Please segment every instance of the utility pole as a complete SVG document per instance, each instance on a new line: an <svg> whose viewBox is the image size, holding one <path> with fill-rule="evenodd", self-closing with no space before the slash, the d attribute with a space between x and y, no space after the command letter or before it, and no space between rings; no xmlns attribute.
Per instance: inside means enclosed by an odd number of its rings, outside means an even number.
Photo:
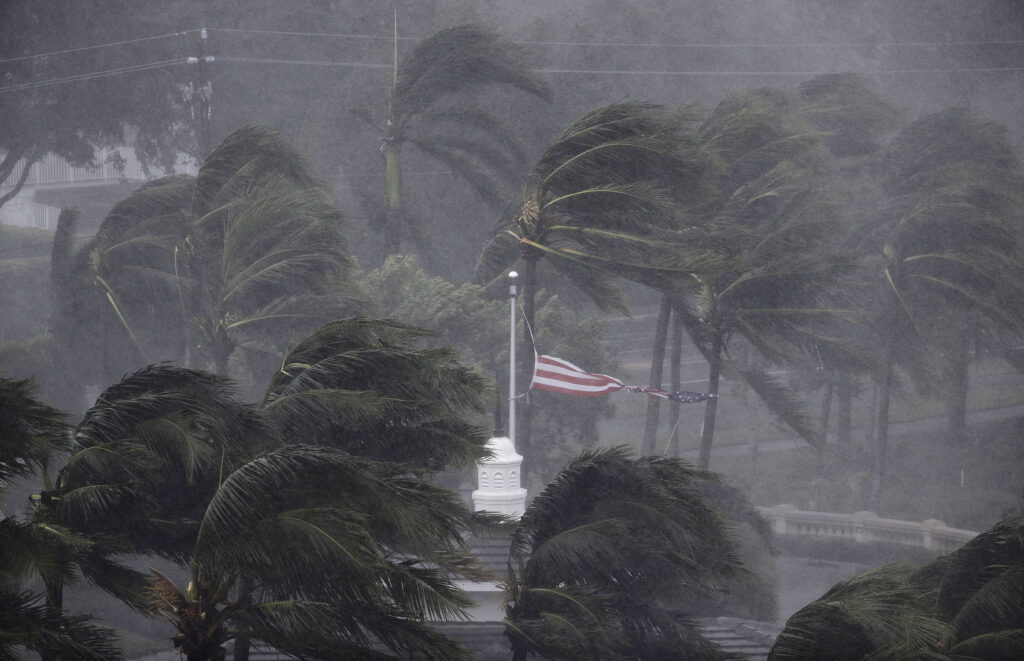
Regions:
<svg viewBox="0 0 1024 661"><path fill-rule="evenodd" d="M186 91L186 100L190 105L191 116L198 145L201 152L201 160L208 156L212 148L210 134L210 120L212 112L212 100L213 88L206 65L214 62L215 58L206 54L206 43L208 36L207 28L201 28L198 52L198 57L188 57L187 62L195 67L192 79Z"/></svg>

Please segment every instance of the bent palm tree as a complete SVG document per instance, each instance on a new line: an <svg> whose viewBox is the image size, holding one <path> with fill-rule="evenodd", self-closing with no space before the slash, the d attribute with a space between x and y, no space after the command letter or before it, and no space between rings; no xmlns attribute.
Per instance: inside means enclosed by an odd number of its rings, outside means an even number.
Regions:
<svg viewBox="0 0 1024 661"><path fill-rule="evenodd" d="M801 100L787 90L764 88L727 96L706 118L698 133L700 144L720 162L714 183L715 193L699 212L704 217L700 231L690 239L720 258L708 269L697 269L691 274L686 303L672 308L709 364L709 392L717 394L722 371L734 373L752 387L765 404L811 444L818 442L818 435L799 398L786 385L767 374L765 366L790 364L817 350L824 341L813 322L836 315L826 293L844 264L832 237L839 235L834 207L815 188L824 156L820 149L821 135L803 120ZM717 415L717 399L706 402L698 467L708 469ZM731 341L738 339L749 345L758 361L743 361L729 351Z"/></svg>
<svg viewBox="0 0 1024 661"><path fill-rule="evenodd" d="M614 273L648 267L656 260L652 253L663 245L657 233L668 229L679 212L681 200L693 201L705 170L705 162L682 130L690 117L684 113L669 115L653 104L632 102L609 105L582 116L567 128L535 165L523 203L501 222L480 257L476 278L488 283L520 259L527 363L523 372L529 375L535 350L531 328L535 326L535 303L538 266L542 257L604 310L626 310L621 294L613 282ZM520 454L530 457L530 410L526 406L519 433ZM681 269L679 263L657 267ZM659 258L669 251L658 251Z"/></svg>
<svg viewBox="0 0 1024 661"><path fill-rule="evenodd" d="M955 551L916 570L904 563L885 566L841 583L791 617L772 648L768 659L778 661L814 658L829 661L861 659L932 659L939 661L978 659L1011 661L1024 655L1024 554L1022 542L1022 518L1018 515L1004 520Z"/></svg>
<svg viewBox="0 0 1024 661"><path fill-rule="evenodd" d="M718 583L742 571L725 519L708 504L708 488L716 488L714 476L692 469L679 460L660 457L630 458L622 447L581 454L529 505L513 535L509 573L506 585L506 633L512 644L514 660L521 661L531 652L552 659L617 659L716 658L715 648L700 635L682 604L696 593L711 592ZM747 505L734 512L765 530Z"/></svg>
<svg viewBox="0 0 1024 661"><path fill-rule="evenodd" d="M278 429L288 431L288 441L330 446L367 459L403 463L418 470L435 471L471 464L486 455L484 430L467 422L467 417L483 413L485 382L479 374L460 363L451 348L417 348L414 343L431 332L394 321L356 318L328 323L296 344L285 356L271 380L262 405L263 415Z"/></svg>
<svg viewBox="0 0 1024 661"><path fill-rule="evenodd" d="M431 472L483 456L485 435L459 416L481 408L481 380L445 350L414 350L411 345L424 331L396 323L358 319L331 323L304 339L285 357L261 408L238 404L226 379L195 370L161 366L148 367L107 390L87 414L54 493L46 493L59 521L74 531L114 538L133 550L158 554L186 566L190 587L178 588L174 579L157 573L152 581L151 607L171 618L179 629L178 648L192 659L216 659L224 642L257 639L288 653L336 658L375 658L374 646L444 658L466 658L461 648L423 623L423 618L460 618L469 602L450 577L476 575L461 534L475 525L473 516L455 494L428 481Z"/></svg>
<svg viewBox="0 0 1024 661"><path fill-rule="evenodd" d="M113 631L90 624L88 617L67 615L51 587L73 574L68 556L55 540L71 538L64 530L44 530L30 522L19 521L14 517L2 517L0 521L0 659L19 659L18 650L30 650L46 660L65 659L80 661L98 661L122 658ZM34 385L28 381L14 381L0 377L0 489L8 477L28 475L37 470L45 473L54 454L66 450L68 426L63 414L36 399ZM32 578L42 578L46 591L45 597L20 588L23 581ZM77 539L77 551L88 545L85 540Z"/></svg>
<svg viewBox="0 0 1024 661"><path fill-rule="evenodd" d="M879 409L870 508L880 512L887 458L888 410L898 357L918 355L928 371L945 371L946 380L955 382L959 410L954 431L961 434L967 387L966 360L970 339L981 327L1019 336L1024 328L1019 302L1024 293L1021 289L1020 229L1014 224L1022 171L1001 127L980 120L961 109L950 109L918 119L895 137L881 160L887 172L885 204L863 235L863 247L873 253L882 277L882 302L874 322L884 343L884 370L880 378Z"/></svg>
<svg viewBox="0 0 1024 661"><path fill-rule="evenodd" d="M375 124L371 111L359 110L357 114L383 134L381 150L385 165L386 201L383 232L385 257L399 252L404 233L409 232L420 243L424 240L416 221L403 207L401 189L401 149L407 142L427 156L443 163L468 184L476 194L489 203L500 204L508 181L517 178L524 159L521 147L506 125L485 108L465 103L462 97L488 86L503 85L545 100L552 98L549 88L525 67L521 47L480 25L468 24L445 29L422 41L399 62L397 54L397 24L396 20L395 60L387 102L387 112L382 125Z"/></svg>
<svg viewBox="0 0 1024 661"><path fill-rule="evenodd" d="M127 334L143 362L166 359L183 359L188 364L212 365L218 373L228 374L229 362L238 347L276 356L282 338L342 313L354 288L347 279L352 264L341 234L341 213L322 185L309 175L302 157L269 128L249 126L230 134L204 161L195 177L179 175L150 182L116 205L83 252L89 256L88 277L98 295Z"/></svg>

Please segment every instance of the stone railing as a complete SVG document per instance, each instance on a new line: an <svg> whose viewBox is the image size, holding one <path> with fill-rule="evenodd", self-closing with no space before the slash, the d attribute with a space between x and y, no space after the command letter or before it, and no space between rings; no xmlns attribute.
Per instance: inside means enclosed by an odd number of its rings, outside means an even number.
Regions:
<svg viewBox="0 0 1024 661"><path fill-rule="evenodd" d="M953 551L976 536L976 532L948 527L942 521L931 519L919 523L881 518L872 512L862 511L851 514L841 514L824 512L802 511L791 505L784 504L771 507L757 508L768 521L777 535L800 535L817 538L842 539L859 543L884 543L916 546L939 552Z"/></svg>

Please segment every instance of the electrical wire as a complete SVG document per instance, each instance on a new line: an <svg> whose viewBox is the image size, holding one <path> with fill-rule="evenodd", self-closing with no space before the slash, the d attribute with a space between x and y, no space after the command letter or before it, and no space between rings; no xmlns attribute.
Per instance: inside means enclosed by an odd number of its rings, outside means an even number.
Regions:
<svg viewBox="0 0 1024 661"><path fill-rule="evenodd" d="M345 38L392 41L395 37L391 35L384 36L380 35L304 32L284 31L262 30L252 30L237 28L207 28L208 32L216 32L239 33L263 35L290 36L313 37ZM405 37L399 36L398 40L402 41L417 40L420 37Z"/></svg>
<svg viewBox="0 0 1024 661"><path fill-rule="evenodd" d="M650 42L626 42L604 41L599 42L526 40L512 42L523 45L538 46L652 48L711 48L716 49L789 48L882 47L1005 46L1015 46L1024 45L1024 40L1009 40L900 41L884 42L815 42L793 43L752 42L682 43ZM396 37L389 35L260 30L236 28L207 28L208 32L307 37L341 38L391 41ZM89 50L130 44L197 33L201 30L197 28L183 31L74 48L0 59L2 63L82 52ZM398 41L414 41L422 38L398 36Z"/></svg>
<svg viewBox="0 0 1024 661"><path fill-rule="evenodd" d="M0 87L0 93L15 91L19 91L100 78L183 64L188 63L188 58L181 58L141 64L100 71L90 72L37 81L31 81Z"/></svg>
<svg viewBox="0 0 1024 661"><path fill-rule="evenodd" d="M349 62L323 61L309 60L293 60L287 59L224 56L214 58L218 62L239 62L248 63L304 65L321 66L335 66L357 68L389 69L393 68L393 64L384 64Z"/></svg>
<svg viewBox="0 0 1024 661"><path fill-rule="evenodd" d="M4 63L76 53L102 48L125 45L130 44L177 36L183 36L200 31L197 29L179 32L170 33L148 37L144 37L81 47L41 53L0 59L0 64Z"/></svg>
<svg viewBox="0 0 1024 661"><path fill-rule="evenodd" d="M684 43L644 42L597 42L524 40L512 42L523 45L568 46L575 47L625 47L630 48L643 47L666 48L815 48L848 47L881 47L904 46L924 47L947 46L997 45L1024 45L1024 40L962 40L940 41L853 42L838 42L774 43L766 42L754 43ZM238 28L207 28L211 31L288 36L346 38L381 40L393 40L395 36L385 35L275 31L267 30L253 30ZM418 40L422 37L400 37L399 40Z"/></svg>
<svg viewBox="0 0 1024 661"><path fill-rule="evenodd" d="M552 74L632 75L659 76L814 76L833 72L828 70L731 71L684 70L680 71L660 70L600 70L544 68L533 70L537 73ZM1015 72L1024 71L1024 66L1015 67L940 68L932 69L893 69L853 70L853 72L866 75L940 73L973 73L996 72Z"/></svg>

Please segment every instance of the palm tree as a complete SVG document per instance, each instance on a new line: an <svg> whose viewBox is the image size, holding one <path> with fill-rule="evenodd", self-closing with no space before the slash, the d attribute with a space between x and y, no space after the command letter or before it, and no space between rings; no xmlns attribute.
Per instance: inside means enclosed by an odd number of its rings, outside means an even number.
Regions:
<svg viewBox="0 0 1024 661"><path fill-rule="evenodd" d="M535 164L522 206L507 214L482 252L476 278L487 283L521 259L521 296L525 320L524 339L527 367L532 366L537 271L542 257L604 310L626 311L625 302L613 281L614 271L629 271L655 263L654 250L661 256L668 254L655 243L657 228L667 229L679 211L681 201L692 201L700 188L706 164L683 130L693 115L686 110L671 115L651 103L627 102L596 109L573 122ZM519 430L520 453L528 459L530 447L530 412L526 406ZM657 268L683 268L678 264L658 264Z"/></svg>
<svg viewBox="0 0 1024 661"><path fill-rule="evenodd" d="M678 459L646 456L633 460L622 447L582 453L529 505L513 535L509 573L506 584L506 634L512 643L514 661L535 653L549 659L622 659L717 658L715 648L699 634L683 605L696 594L708 592L742 571L725 516L747 520L767 536L765 525L741 497L732 501L735 505L726 516L712 507L710 495L723 487L713 475L693 469Z"/></svg>
<svg viewBox="0 0 1024 661"><path fill-rule="evenodd" d="M468 571L470 559L462 545L462 533L472 524L471 515L454 493L410 473L406 466L362 459L331 447L291 445L260 455L226 477L211 500L200 522L190 563L191 599L209 606L201 637L190 639L195 624L172 599L162 607L182 632L179 648L186 653L209 642L213 651L229 637L245 635L296 656L315 654L321 658L366 658L375 644L403 654L417 652L436 658L468 659L468 653L423 622L463 618L471 600L451 583L450 570ZM169 582L159 575L154 587L165 592Z"/></svg>
<svg viewBox="0 0 1024 661"><path fill-rule="evenodd" d="M949 661L964 659L1008 660L1019 658L1024 651L1024 609L1021 598L1024 587L1024 548L1021 543L1022 521L1019 515L1006 519L957 550L916 570L906 563L893 563L837 584L825 594L792 616L778 637L768 658L774 661L810 658L835 661L869 658L888 659L931 659Z"/></svg>
<svg viewBox="0 0 1024 661"><path fill-rule="evenodd" d="M417 348L415 343L432 332L395 321L356 318L328 323L296 344L282 359L280 367L271 379L261 408L263 415L277 429L306 443L335 447L354 455L384 462L400 463L420 472L436 472L446 468L470 465L486 455L484 430L466 421L485 412L485 380L476 372L461 364L454 350L446 347Z"/></svg>
<svg viewBox="0 0 1024 661"><path fill-rule="evenodd" d="M228 374L230 361L239 347L264 356L278 354L281 338L338 315L347 306L354 287L347 280L352 264L342 237L341 213L322 185L309 175L302 157L273 130L248 125L225 138L204 161L195 177L178 175L150 182L116 205L81 254L87 255L88 283L136 349L130 365L162 359L183 359L186 363L213 367L219 373Z"/></svg>
<svg viewBox="0 0 1024 661"><path fill-rule="evenodd" d="M83 535L112 537L134 551L165 556L186 567L190 587L178 587L172 578L154 573L149 607L171 618L180 632L175 644L191 659L212 659L227 640L236 639L236 657L245 655L250 637L292 654L336 654L336 658L370 657L374 644L400 652L420 652L440 658L466 658L459 647L424 624L423 619L460 617L469 600L451 583L451 576L476 576L461 535L478 524L455 494L429 481L435 471L484 456L485 433L461 419L463 414L483 412L482 380L445 349L416 349L411 345L426 332L394 322L354 319L328 324L299 343L284 357L260 408L238 404L227 379L196 370L160 365L147 367L105 391L79 426L71 453L53 492L43 493L58 522Z"/></svg>
<svg viewBox="0 0 1024 661"><path fill-rule="evenodd" d="M525 159L519 143L505 124L485 108L467 103L464 97L489 86L503 85L550 102L551 90L524 66L522 48L481 25L467 24L444 29L421 42L399 62L396 13L394 65L387 98L387 110L383 122L375 122L372 112L362 109L355 113L383 134L381 150L385 165L386 205L383 214L384 255L399 253L404 234L410 234L422 249L425 238L417 221L403 206L401 179L401 149L408 143L428 157L439 161L465 181L478 196L492 204L500 204L508 181L518 177Z"/></svg>
<svg viewBox="0 0 1024 661"><path fill-rule="evenodd" d="M796 91L762 88L728 95L707 115L698 133L700 146L717 159L713 194L699 212L703 219L687 239L720 257L710 268L694 271L675 287L679 293L672 309L709 364L709 392L717 395L723 370L745 381L774 413L812 445L820 445L820 432L804 408L802 398L787 385L769 375L766 368L818 362L821 355L845 356L853 350L823 330L830 320L850 318L829 301L838 275L852 267L841 251L842 229L834 200L819 192L836 166L832 157L850 157L868 152L882 131L893 122L894 110L850 76L823 76L802 85ZM708 468L717 414L717 399L706 402L698 467ZM729 352L730 344L738 339L746 346L743 353Z"/></svg>
<svg viewBox="0 0 1024 661"><path fill-rule="evenodd" d="M35 396L36 388L33 382L26 380L13 380L0 377L0 468L0 486L13 477L28 475L35 471L46 471L50 460L57 454L67 449L67 432L69 428L63 413L39 401Z"/></svg>
<svg viewBox="0 0 1024 661"><path fill-rule="evenodd" d="M31 523L6 516L0 519L0 659L17 659L19 648L37 653L45 660L62 659L92 661L121 658L113 632L90 623L88 617L67 615L48 587L71 573L69 566L54 550L53 537L68 536L61 531L42 531ZM37 470L45 473L54 455L66 450L68 426L62 413L36 399L34 383L0 378L0 486L11 477L29 475ZM19 588L24 579L42 577L47 590L45 597Z"/></svg>
<svg viewBox="0 0 1024 661"><path fill-rule="evenodd" d="M863 247L874 255L873 263L881 275L882 295L876 329L884 343L883 372L879 379L880 385L875 454L870 507L880 512L887 452L889 406L897 364L924 366L923 372L940 372L953 383L957 411L952 432L962 436L967 385L966 358L970 339L981 327L1019 335L1024 326L1020 311L1020 231L1015 221L1021 169L1001 127L978 119L963 109L950 109L916 120L897 135L883 155L886 201L873 220L863 228ZM916 356L916 363L906 362Z"/></svg>

